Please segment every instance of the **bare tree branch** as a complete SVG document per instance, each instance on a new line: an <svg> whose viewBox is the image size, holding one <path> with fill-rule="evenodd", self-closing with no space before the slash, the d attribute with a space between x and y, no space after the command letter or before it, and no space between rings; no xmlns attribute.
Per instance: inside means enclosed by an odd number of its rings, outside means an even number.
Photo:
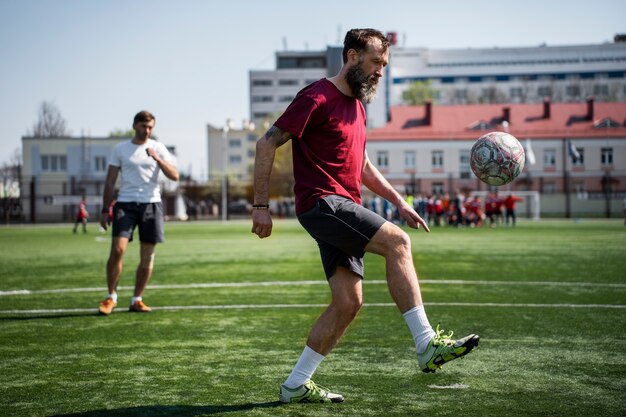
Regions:
<svg viewBox="0 0 626 417"><path fill-rule="evenodd" d="M62 116L60 111L53 102L44 101L39 108L38 119L33 126L33 137L61 137L69 135L66 129L66 121Z"/></svg>

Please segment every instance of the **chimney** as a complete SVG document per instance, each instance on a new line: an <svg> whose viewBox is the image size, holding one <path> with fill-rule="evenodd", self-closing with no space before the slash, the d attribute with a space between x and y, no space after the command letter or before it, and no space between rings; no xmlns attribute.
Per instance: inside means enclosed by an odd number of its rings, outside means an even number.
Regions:
<svg viewBox="0 0 626 417"><path fill-rule="evenodd" d="M510 125L511 120L510 119L511 111L509 107L505 107L503 108L502 121L507 121Z"/></svg>
<svg viewBox="0 0 626 417"><path fill-rule="evenodd" d="M551 115L551 102L550 98L546 97L543 102L543 119L550 119Z"/></svg>
<svg viewBox="0 0 626 417"><path fill-rule="evenodd" d="M594 99L593 97L589 97L587 100L587 112L586 119L590 121L592 121L594 118Z"/></svg>
<svg viewBox="0 0 626 417"><path fill-rule="evenodd" d="M425 101L425 114L424 118L425 122L425 125L430 126L432 123L432 101L429 99Z"/></svg>

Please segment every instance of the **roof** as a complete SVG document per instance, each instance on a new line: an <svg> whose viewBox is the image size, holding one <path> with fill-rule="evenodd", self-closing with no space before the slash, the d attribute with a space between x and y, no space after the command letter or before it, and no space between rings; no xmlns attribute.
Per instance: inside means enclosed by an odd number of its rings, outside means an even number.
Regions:
<svg viewBox="0 0 626 417"><path fill-rule="evenodd" d="M391 108L391 121L381 128L373 129L368 132L368 141L407 140L463 140L474 139L490 131L505 131L502 123L508 111L509 132L516 137L528 137L541 139L568 138L589 138L626 137L626 103L600 103L589 100L581 103L553 103L549 102L529 104L430 105L431 123L427 123L426 115L429 104L418 106L395 106ZM549 108L549 117L545 117L545 113Z"/></svg>

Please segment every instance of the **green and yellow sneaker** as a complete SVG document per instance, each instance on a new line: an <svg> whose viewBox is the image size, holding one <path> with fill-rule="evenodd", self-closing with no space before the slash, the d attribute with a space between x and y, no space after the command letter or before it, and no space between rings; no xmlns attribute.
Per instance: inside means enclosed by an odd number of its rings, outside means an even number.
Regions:
<svg viewBox="0 0 626 417"><path fill-rule="evenodd" d="M341 395L328 392L328 390L320 386L316 385L313 381L309 380L304 384L297 388L291 389L282 384L280 388L279 400L284 403L312 403L343 402L345 398Z"/></svg>
<svg viewBox="0 0 626 417"><path fill-rule="evenodd" d="M452 339L453 332L451 331L449 335L443 335L444 330L440 330L437 325L436 334L430 341L426 350L422 353L418 355L418 362L420 367L423 372L428 373L434 372L441 367L445 363L464 356L470 352L479 344L479 336L474 334L469 335L457 340Z"/></svg>

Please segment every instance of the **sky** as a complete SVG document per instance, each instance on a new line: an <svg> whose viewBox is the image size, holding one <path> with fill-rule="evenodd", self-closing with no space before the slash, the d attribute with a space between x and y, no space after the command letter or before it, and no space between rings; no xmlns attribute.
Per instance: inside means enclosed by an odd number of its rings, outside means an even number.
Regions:
<svg viewBox="0 0 626 417"><path fill-rule="evenodd" d="M207 177L207 123L221 128L229 118L238 126L249 117L249 70L275 69L275 52L282 50L324 50L329 45L340 45L346 30L357 27L373 27L385 32L395 31L402 46L444 49L552 45L595 44L611 42L615 33L626 33L626 0L596 0L592 3L572 0L527 0L523 1L453 0L427 2L420 0L357 1L349 0L232 0L228 1L196 0L0 0L0 165L8 162L21 147L21 137L31 133L42 101L53 102L60 111L72 136L107 137L111 131L131 129L133 115L144 108L155 114L157 121L154 133L164 144L176 146L180 170L202 180Z"/></svg>

